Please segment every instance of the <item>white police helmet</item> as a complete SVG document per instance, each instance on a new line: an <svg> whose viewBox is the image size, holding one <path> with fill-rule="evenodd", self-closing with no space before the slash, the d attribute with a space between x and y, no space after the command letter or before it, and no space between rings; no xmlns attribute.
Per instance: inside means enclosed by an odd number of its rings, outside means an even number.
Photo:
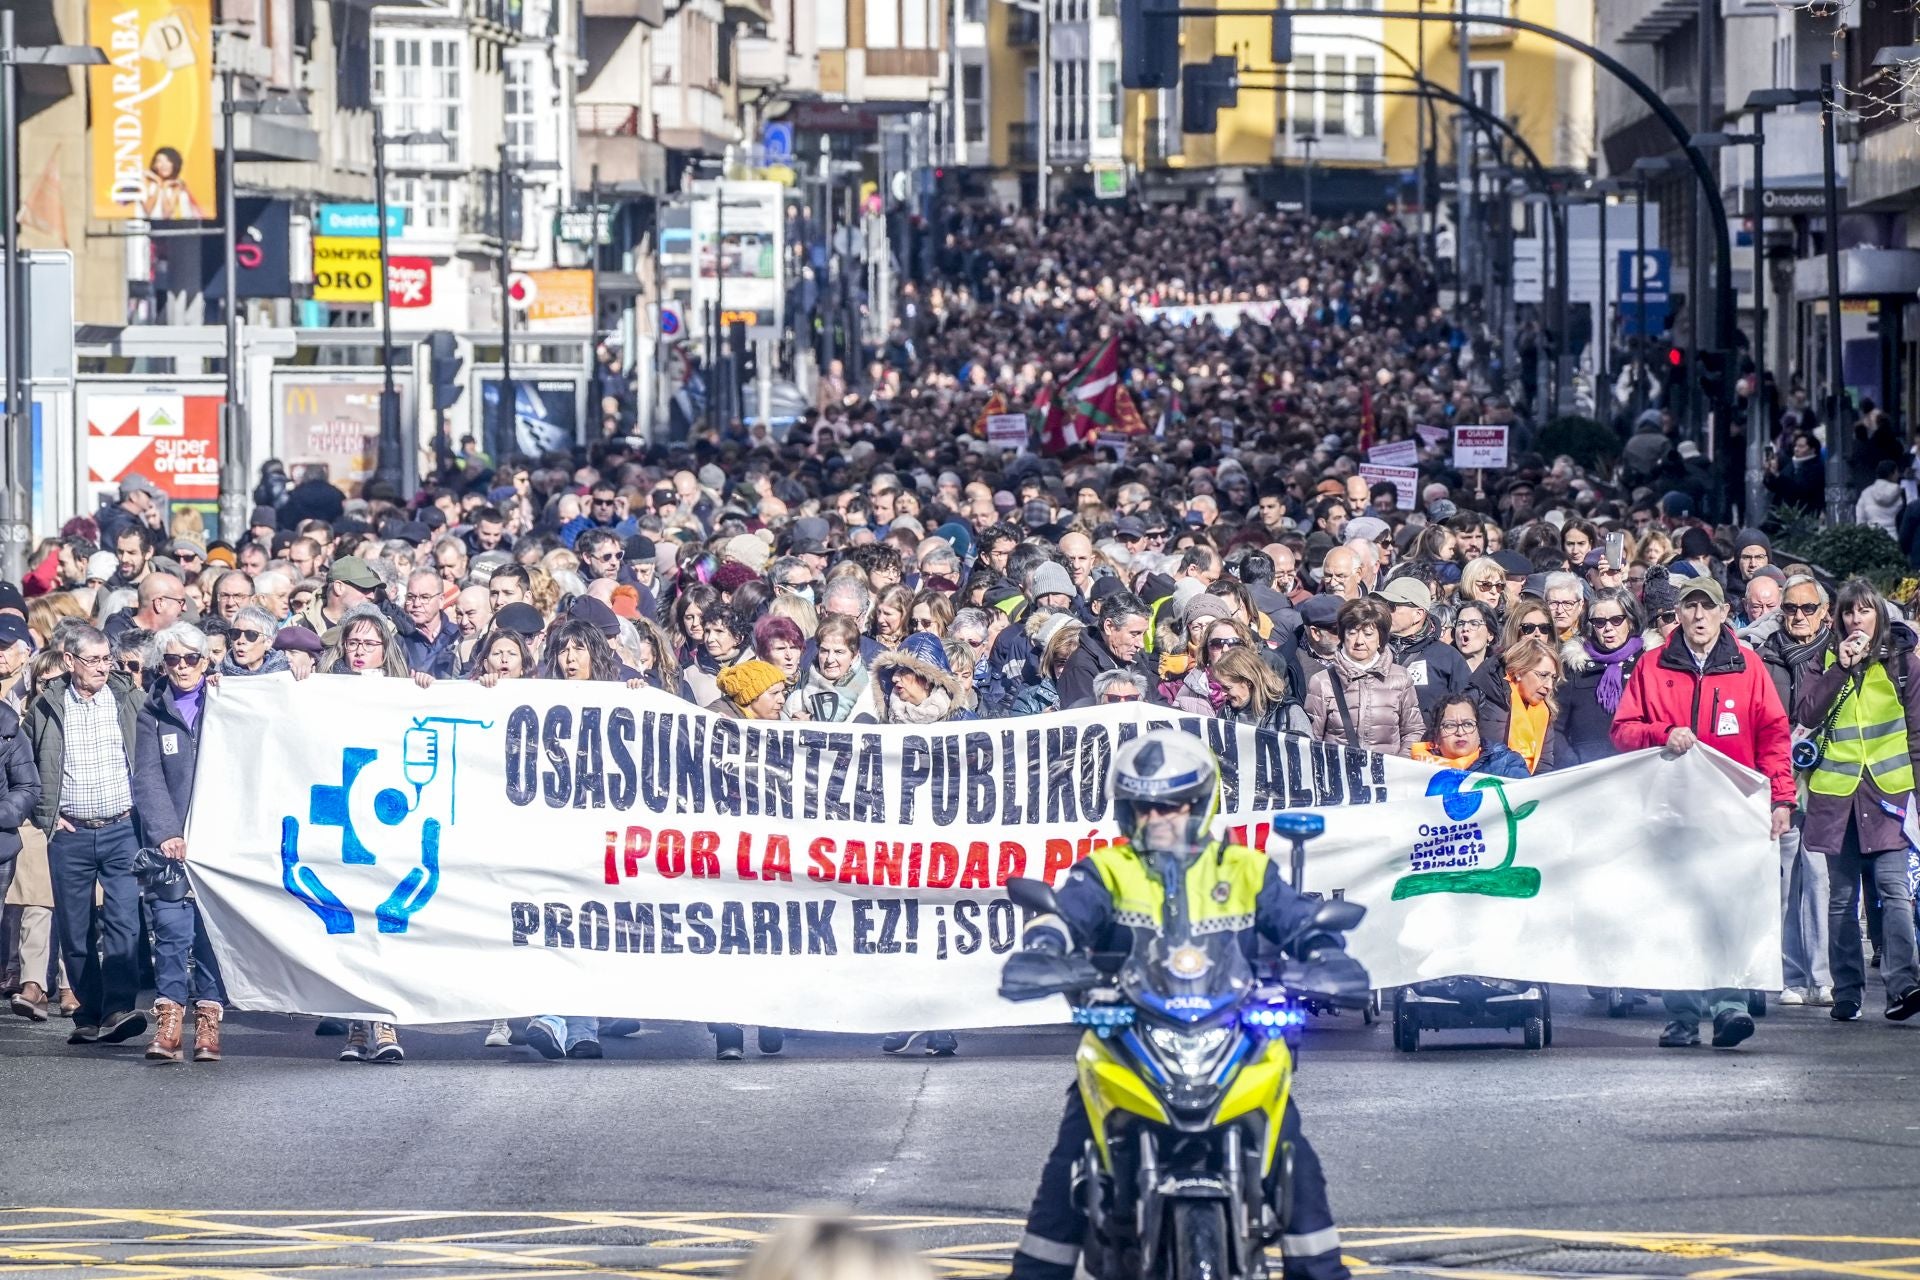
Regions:
<svg viewBox="0 0 1920 1280"><path fill-rule="evenodd" d="M1182 852L1197 852L1217 813L1219 801L1219 768L1211 751L1198 737L1170 729L1153 730L1125 744L1116 754L1110 776L1115 820L1137 849L1146 848L1144 820L1151 810L1191 805Z"/></svg>

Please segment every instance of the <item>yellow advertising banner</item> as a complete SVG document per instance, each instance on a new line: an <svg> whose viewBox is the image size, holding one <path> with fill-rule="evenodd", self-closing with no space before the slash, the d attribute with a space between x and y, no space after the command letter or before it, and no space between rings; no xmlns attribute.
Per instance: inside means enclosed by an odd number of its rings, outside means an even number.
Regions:
<svg viewBox="0 0 1920 1280"><path fill-rule="evenodd" d="M89 41L105 51L110 62L89 72L92 122L92 214L97 219L191 220L215 217L216 181L212 134L214 111L210 0L89 0Z"/></svg>
<svg viewBox="0 0 1920 1280"><path fill-rule="evenodd" d="M369 303L381 300L379 242L376 237L315 236L312 241L313 253L313 300L326 302Z"/></svg>
<svg viewBox="0 0 1920 1280"><path fill-rule="evenodd" d="M526 329L530 331L566 332L588 332L593 326L593 274L587 269L548 269L524 273L531 284L531 296L525 306Z"/></svg>

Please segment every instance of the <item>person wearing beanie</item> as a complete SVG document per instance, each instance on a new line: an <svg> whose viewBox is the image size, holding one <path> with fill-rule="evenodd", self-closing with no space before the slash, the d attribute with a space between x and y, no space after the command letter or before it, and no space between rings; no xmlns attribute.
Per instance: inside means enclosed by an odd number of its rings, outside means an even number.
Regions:
<svg viewBox="0 0 1920 1280"><path fill-rule="evenodd" d="M955 676L940 637L928 632L911 632L896 648L877 657L872 664L874 679L880 683L880 701L884 722L923 725L945 721L975 719L975 696L971 686Z"/></svg>
<svg viewBox="0 0 1920 1280"><path fill-rule="evenodd" d="M1760 529L1742 528L1735 535L1732 546L1733 554L1732 568L1742 583L1751 579L1757 572L1771 563L1772 551L1770 540Z"/></svg>
<svg viewBox="0 0 1920 1280"><path fill-rule="evenodd" d="M707 708L721 714L741 719L780 720L789 689L788 678L772 663L756 658L724 668L715 677L723 699Z"/></svg>
<svg viewBox="0 0 1920 1280"><path fill-rule="evenodd" d="M1061 566L1051 561L1045 561L1035 569L1030 580L1029 593L1036 604L1055 609L1069 609L1078 602L1078 595L1066 570Z"/></svg>

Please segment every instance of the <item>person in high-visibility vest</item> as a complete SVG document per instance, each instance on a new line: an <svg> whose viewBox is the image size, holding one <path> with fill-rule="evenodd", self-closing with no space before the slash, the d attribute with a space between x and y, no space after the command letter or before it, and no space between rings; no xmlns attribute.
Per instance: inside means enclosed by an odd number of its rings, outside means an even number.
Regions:
<svg viewBox="0 0 1920 1280"><path fill-rule="evenodd" d="M1906 810L1914 801L1916 751L1920 751L1920 659L1915 655L1916 633L1894 619L1891 609L1870 584L1856 577L1837 592L1831 638L1824 651L1805 660L1816 668L1802 674L1796 696L1794 720L1814 733L1818 761L1806 772L1807 806L1803 840L1808 850L1829 856L1829 953L1834 979L1833 1019L1847 1022L1860 1018L1866 979L1859 907L1863 874L1871 874L1882 902L1881 970L1887 994L1885 1017L1902 1021L1920 1012L1920 965L1916 956L1914 898L1907 866Z"/></svg>

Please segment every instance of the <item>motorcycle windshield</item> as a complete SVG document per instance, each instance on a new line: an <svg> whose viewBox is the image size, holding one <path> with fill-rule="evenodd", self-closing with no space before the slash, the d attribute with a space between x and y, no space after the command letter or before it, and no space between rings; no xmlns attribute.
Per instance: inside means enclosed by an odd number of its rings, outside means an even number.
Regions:
<svg viewBox="0 0 1920 1280"><path fill-rule="evenodd" d="M1133 948L1119 976L1121 991L1136 1004L1169 1020L1189 1024L1207 1021L1240 1004L1253 985L1253 974L1233 929L1207 929L1205 922L1196 924L1191 909L1195 893L1209 893L1215 881L1208 873L1210 858L1153 853L1146 858L1165 894L1161 929L1156 933L1136 931Z"/></svg>

